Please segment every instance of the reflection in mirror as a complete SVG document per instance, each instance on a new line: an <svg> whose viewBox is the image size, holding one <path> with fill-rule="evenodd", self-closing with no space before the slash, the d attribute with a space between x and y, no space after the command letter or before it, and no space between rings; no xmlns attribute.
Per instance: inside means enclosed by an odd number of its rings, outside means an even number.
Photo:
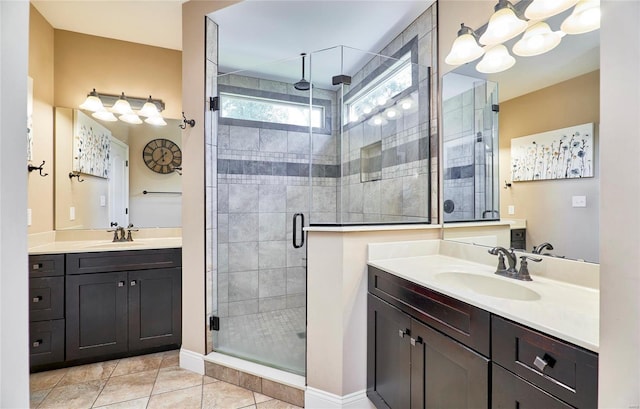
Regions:
<svg viewBox="0 0 640 409"><path fill-rule="evenodd" d="M177 172L162 173L162 168L155 171L146 164L143 157L145 146L155 139L169 140L179 150L182 145L179 125L181 121L174 119L165 119L168 125L160 127L147 124L132 125L121 122L106 122L92 119L89 112L67 108L56 107L55 112L55 230L82 229L109 229L113 222L125 227L130 223L137 227L181 227L181 175ZM79 120L96 131L103 129L109 135L108 178L92 175L88 168L78 169L77 154L79 147L77 125ZM79 178L70 178L69 173L81 171Z"/></svg>
<svg viewBox="0 0 640 409"><path fill-rule="evenodd" d="M598 142L599 106L599 30L585 34L565 36L558 47L543 55L532 57L518 57L514 67L502 73L487 75L475 71L476 61L457 68L443 77L443 130L445 155L447 150L446 139L452 132L446 128L470 127L467 117L447 112L451 108L445 96L452 90L446 90L454 78L471 77L470 83L488 81L495 82L499 90L499 119L498 123L499 169L493 180L499 191L499 216L508 235L497 233L500 228L493 226L490 233L479 229L473 230L457 223L447 223L444 235L445 239L470 241L486 245L497 240L509 240L506 244L532 252L537 246L542 254L594 262L598 262L599 230L599 175ZM525 181L511 181L511 139L590 123L594 124L593 146L594 176L581 178ZM445 156L444 207L445 221L460 220L446 215L452 206L445 201L453 197L452 184L447 179L447 167L456 166L448 163ZM565 15L546 21L556 31ZM518 38L506 43L510 50ZM548 242L553 248L541 245Z"/></svg>

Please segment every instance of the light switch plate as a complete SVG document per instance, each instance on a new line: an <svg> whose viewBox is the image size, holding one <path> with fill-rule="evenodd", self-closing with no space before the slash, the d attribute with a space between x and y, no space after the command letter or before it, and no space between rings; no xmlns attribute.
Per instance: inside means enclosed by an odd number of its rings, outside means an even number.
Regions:
<svg viewBox="0 0 640 409"><path fill-rule="evenodd" d="M510 215L514 215L515 213L515 206L513 205L509 205L508 208L508 214Z"/></svg>
<svg viewBox="0 0 640 409"><path fill-rule="evenodd" d="M100 195L100 206L102 207L106 206L106 197L104 195Z"/></svg>
<svg viewBox="0 0 640 409"><path fill-rule="evenodd" d="M586 196L572 196L572 207L576 208L577 207L586 207Z"/></svg>

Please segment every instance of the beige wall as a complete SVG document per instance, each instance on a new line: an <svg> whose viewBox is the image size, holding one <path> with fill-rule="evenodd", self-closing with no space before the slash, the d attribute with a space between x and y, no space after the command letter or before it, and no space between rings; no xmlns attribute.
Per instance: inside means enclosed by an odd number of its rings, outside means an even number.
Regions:
<svg viewBox="0 0 640 409"><path fill-rule="evenodd" d="M115 94L122 92L133 97L151 97L164 100L166 106L163 115L169 118L181 118L182 102L181 51L173 50L82 34L61 30L55 30L55 106L68 107L78 107L93 88L102 93Z"/></svg>
<svg viewBox="0 0 640 409"><path fill-rule="evenodd" d="M555 254L598 262L598 239L599 195L600 175L598 153L598 127L600 120L600 71L595 71L532 93L500 103L499 140L500 182L511 181L511 139L586 123L595 123L594 156L594 178L521 182L513 183L511 189L500 189L500 212L505 218L527 219L527 245L530 250L535 245L550 241L553 245ZM571 201L574 195L586 196L587 208L572 208ZM515 215L508 215L507 210L510 205L515 206ZM575 235L576 226L581 226L581 234Z"/></svg>
<svg viewBox="0 0 640 409"><path fill-rule="evenodd" d="M53 116L54 94L54 29L31 4L30 6L29 43L29 75L33 80L33 129L34 135L33 152L31 164L38 166L45 160L44 172L50 174L46 177L40 177L38 171L29 173L28 182L28 207L32 212L32 223L27 233L39 233L53 230L54 226L53 201L54 189L54 151Z"/></svg>
<svg viewBox="0 0 640 409"><path fill-rule="evenodd" d="M640 38L635 31L630 32L628 27L637 27L640 22L640 1L602 1L601 46L601 99L600 103L601 119L600 133L601 169L600 258L601 267L600 302L599 408L640 408L640 301L638 296L640 288L640 217L638 211L640 207L640 118L638 110L640 106Z"/></svg>

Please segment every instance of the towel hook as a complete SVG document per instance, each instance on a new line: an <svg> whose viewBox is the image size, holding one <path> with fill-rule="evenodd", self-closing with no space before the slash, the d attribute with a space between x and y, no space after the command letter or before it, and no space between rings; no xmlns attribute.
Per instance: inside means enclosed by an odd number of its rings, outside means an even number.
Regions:
<svg viewBox="0 0 640 409"><path fill-rule="evenodd" d="M29 164L28 165L28 171L31 172L37 170L38 170L41 177L45 177L49 174L48 173L44 173L43 175L43 167L45 163L45 161L43 160L41 165L37 167L33 165Z"/></svg>
<svg viewBox="0 0 640 409"><path fill-rule="evenodd" d="M85 182L84 181L84 179L80 179L80 172L75 172L73 171L69 173L69 178L71 179L75 177L76 178L77 178L79 183Z"/></svg>
<svg viewBox="0 0 640 409"><path fill-rule="evenodd" d="M183 120L183 124L178 126L182 129L186 129L186 126L189 125L192 127L194 127L196 122L195 119L191 119L187 120L184 112L182 112Z"/></svg>

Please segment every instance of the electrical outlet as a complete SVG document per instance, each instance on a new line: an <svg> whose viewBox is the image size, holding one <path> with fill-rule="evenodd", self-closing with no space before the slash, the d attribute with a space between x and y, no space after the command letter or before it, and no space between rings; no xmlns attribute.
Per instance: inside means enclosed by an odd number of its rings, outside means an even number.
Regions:
<svg viewBox="0 0 640 409"><path fill-rule="evenodd" d="M515 206L513 205L509 205L508 208L508 214L510 215L514 215L515 213Z"/></svg>
<svg viewBox="0 0 640 409"><path fill-rule="evenodd" d="M75 207L71 206L69 209L69 220L71 221L75 220Z"/></svg>
<svg viewBox="0 0 640 409"><path fill-rule="evenodd" d="M101 207L105 207L106 205L106 197L104 195L100 195L100 205Z"/></svg>
<svg viewBox="0 0 640 409"><path fill-rule="evenodd" d="M28 226L31 226L32 224L32 209L28 208L27 211L27 222Z"/></svg>
<svg viewBox="0 0 640 409"><path fill-rule="evenodd" d="M579 207L586 207L586 196L572 196L572 207L576 208Z"/></svg>

